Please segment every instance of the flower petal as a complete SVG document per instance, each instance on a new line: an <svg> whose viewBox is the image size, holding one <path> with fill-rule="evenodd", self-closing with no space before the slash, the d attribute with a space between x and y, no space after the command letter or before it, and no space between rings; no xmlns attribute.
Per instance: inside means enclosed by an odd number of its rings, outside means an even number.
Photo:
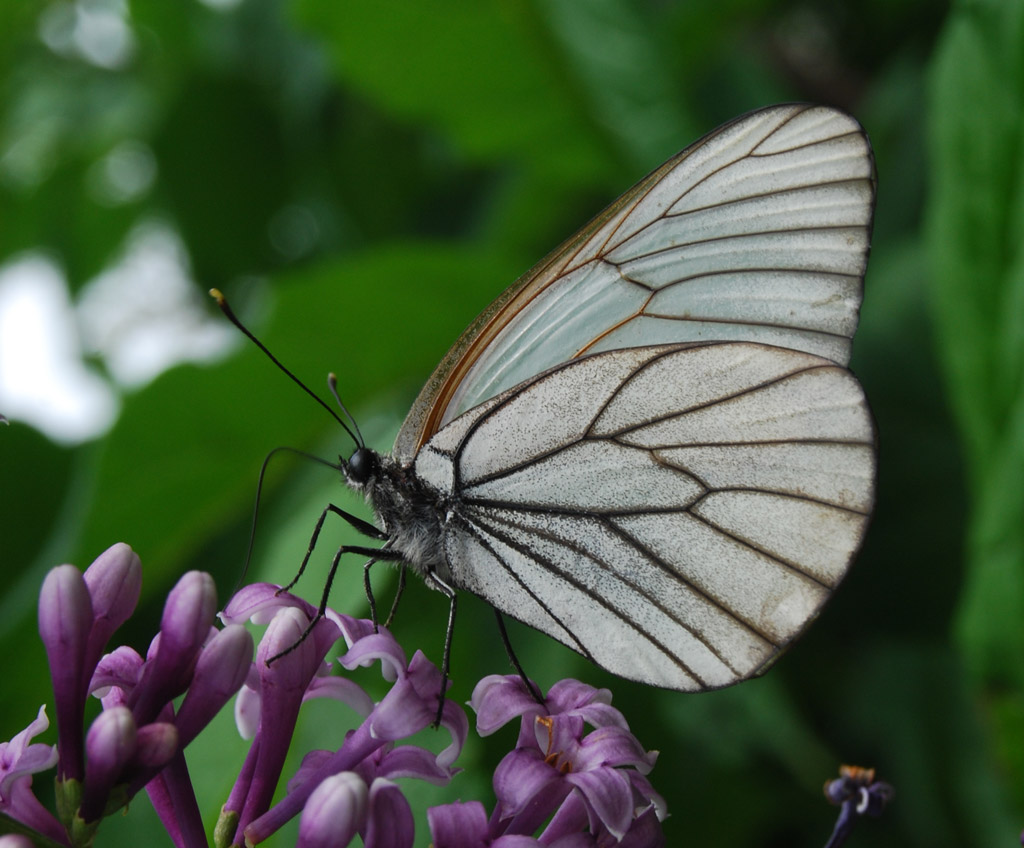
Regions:
<svg viewBox="0 0 1024 848"><path fill-rule="evenodd" d="M633 816L633 805L632 788L628 779L619 769L603 767L584 772L568 774L565 779L581 790L591 808L616 839L621 839L628 829Z"/></svg>
<svg viewBox="0 0 1024 848"><path fill-rule="evenodd" d="M369 808L364 837L364 848L412 848L415 833L413 816L409 803L397 785L383 778L376 778L371 785L369 793Z"/></svg>
<svg viewBox="0 0 1024 848"><path fill-rule="evenodd" d="M105 697L110 687L116 687L125 692L130 692L137 683L144 663L142 657L133 649L127 646L120 646L112 652L104 656L97 665L89 685L89 691L97 697L101 698Z"/></svg>
<svg viewBox="0 0 1024 848"><path fill-rule="evenodd" d="M4 789L8 780L24 775L46 770L56 764L58 756L56 747L39 743L30 744L31 739L47 730L50 724L45 712L45 705L41 705L36 718L23 730L17 734L8 742L0 744L0 797L6 797Z"/></svg>
<svg viewBox="0 0 1024 848"><path fill-rule="evenodd" d="M348 670L371 665L379 659L382 664L382 674L386 680L395 680L400 674L404 674L408 665L405 653L390 632L382 628L376 633L371 633L356 641L349 650L338 659L339 664Z"/></svg>
<svg viewBox="0 0 1024 848"><path fill-rule="evenodd" d="M242 739L252 739L256 732L259 725L261 712L261 701L259 692L246 685L240 689L235 701L234 714L236 726Z"/></svg>
<svg viewBox="0 0 1024 848"><path fill-rule="evenodd" d="M521 679L515 675L491 675L484 678L475 686L469 703L477 715L477 732L482 736L488 736L513 719L528 714L544 714L545 712L526 689Z"/></svg>
<svg viewBox="0 0 1024 848"><path fill-rule="evenodd" d="M601 766L632 766L645 775L652 769L657 758L657 752L646 752L635 737L631 733L617 726L610 726L595 729L583 739L574 760L574 770L582 771Z"/></svg>
<svg viewBox="0 0 1024 848"><path fill-rule="evenodd" d="M532 749L516 749L505 756L494 771L493 784L495 792L502 805L504 814L510 816L515 815L522 811L531 800L560 780L561 776L557 770L545 762L541 753Z"/></svg>
<svg viewBox="0 0 1024 848"><path fill-rule="evenodd" d="M403 745L386 752L383 756L376 770L376 776L383 778L418 778L436 785L446 785L456 771L440 766L434 753L426 749L413 745Z"/></svg>
<svg viewBox="0 0 1024 848"><path fill-rule="evenodd" d="M368 789L362 779L353 772L342 772L324 779L311 794L302 811L296 848L335 848L347 845L365 823L368 803Z"/></svg>
<svg viewBox="0 0 1024 848"><path fill-rule="evenodd" d="M479 801L470 802L457 802L428 809L427 813L428 823L434 848L487 848L488 818L483 806Z"/></svg>
<svg viewBox="0 0 1024 848"><path fill-rule="evenodd" d="M659 818L654 809L650 808L634 820L625 836L620 840L620 848L661 848L665 843L664 835Z"/></svg>
<svg viewBox="0 0 1024 848"><path fill-rule="evenodd" d="M469 722L464 710L452 700L446 698L442 712L441 727L447 729L451 736L452 742L437 755L437 762L439 766L446 768L450 767L460 754L468 736L469 728Z"/></svg>
<svg viewBox="0 0 1024 848"><path fill-rule="evenodd" d="M349 706L364 718L370 714L374 707L374 702L364 689L348 678L332 675L333 676L315 677L307 688L304 700L323 697L331 698Z"/></svg>

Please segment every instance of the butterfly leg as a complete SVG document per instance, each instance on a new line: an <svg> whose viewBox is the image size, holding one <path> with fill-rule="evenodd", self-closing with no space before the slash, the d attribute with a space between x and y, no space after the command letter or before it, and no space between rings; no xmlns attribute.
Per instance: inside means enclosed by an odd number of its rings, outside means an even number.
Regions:
<svg viewBox="0 0 1024 848"><path fill-rule="evenodd" d="M386 628L390 627L396 612L400 598L404 592L406 584L406 576L407 570L404 561L399 568L399 579L398 584L391 609L387 618L384 624Z"/></svg>
<svg viewBox="0 0 1024 848"><path fill-rule="evenodd" d="M435 571L430 571L427 576L428 581L449 599L449 615L443 652L441 674L441 685L439 695L438 710L434 726L439 727L441 722L445 697L449 675L451 650L457 604L457 598L455 590L442 580Z"/></svg>
<svg viewBox="0 0 1024 848"><path fill-rule="evenodd" d="M383 540L387 538L386 534L374 525L347 512L332 504L328 504L321 514L316 524L303 560L294 578L279 591L288 591L296 584L303 574L309 559L315 547L327 514L332 512L340 517L360 533L373 539Z"/></svg>
<svg viewBox="0 0 1024 848"><path fill-rule="evenodd" d="M495 608L494 610L499 630L509 661L533 698L541 707L547 707L544 699L535 683L528 678L512 646L504 623L504 619L500 611Z"/></svg>
<svg viewBox="0 0 1024 848"><path fill-rule="evenodd" d="M369 605L371 619L376 630L379 622L377 616L376 601L373 592L370 577L370 568L379 561L381 557L373 557L364 564L364 589ZM385 629L390 627L396 612L400 598L404 592L406 581L406 564L401 562L399 568L399 577L397 589L387 618L384 623ZM387 548L391 542L387 542L382 548Z"/></svg>
<svg viewBox="0 0 1024 848"><path fill-rule="evenodd" d="M370 615L370 619L376 633L378 626L378 620L375 596L374 596L370 579L370 568L378 561L375 557L370 559L364 564L363 573L364 590L368 603Z"/></svg>
<svg viewBox="0 0 1024 848"><path fill-rule="evenodd" d="M315 626L325 615L328 599L341 557L347 553L355 553L369 557L374 561L400 561L404 558L401 553L387 548L376 549L362 546L341 546L334 555L329 573L324 588L319 606L316 613L303 633L293 644L283 651L268 659L268 664L291 652L307 638Z"/></svg>

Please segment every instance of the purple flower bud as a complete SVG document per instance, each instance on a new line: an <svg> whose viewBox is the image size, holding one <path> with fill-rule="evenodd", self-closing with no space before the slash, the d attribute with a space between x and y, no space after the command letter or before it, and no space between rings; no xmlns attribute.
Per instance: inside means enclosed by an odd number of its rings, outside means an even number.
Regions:
<svg viewBox="0 0 1024 848"><path fill-rule="evenodd" d="M106 709L123 704L139 680L144 664L142 657L133 649L127 646L119 646L112 652L104 656L97 665L89 685L89 691L101 699Z"/></svg>
<svg viewBox="0 0 1024 848"><path fill-rule="evenodd" d="M192 570L183 576L169 594L162 616L160 638L154 655L147 659L141 679L129 697L129 702L139 726L151 722L163 706L186 689L189 684L200 648L209 637L216 612L216 591L211 575Z"/></svg>
<svg viewBox="0 0 1024 848"><path fill-rule="evenodd" d="M333 848L347 845L365 823L368 801L368 790L363 780L353 772L341 772L322 781L310 796L301 815L297 848Z"/></svg>
<svg viewBox="0 0 1024 848"><path fill-rule="evenodd" d="M127 544L119 543L109 548L96 559L83 574L91 598L93 613L93 625L86 652L86 674L91 675L111 636L117 628L127 620L135 609L141 590L142 573L140 559Z"/></svg>
<svg viewBox="0 0 1024 848"><path fill-rule="evenodd" d="M57 713L59 762L58 780L81 780L83 776L83 743L84 695L81 683L85 676L84 659L93 617L91 601L83 575L72 565L62 565L51 570L45 579L40 594L38 611L40 636L45 645L49 663Z"/></svg>
<svg viewBox="0 0 1024 848"><path fill-rule="evenodd" d="M103 816L110 793L129 762L135 755L137 744L137 728L130 710L125 707L115 707L101 713L92 724L86 736L86 774L81 805L77 814L87 823L94 822Z"/></svg>
<svg viewBox="0 0 1024 848"><path fill-rule="evenodd" d="M158 721L141 727L138 731L138 746L136 761L141 768L152 770L157 770L165 766L178 751L184 746L180 744L179 734L175 725L169 722Z"/></svg>
<svg viewBox="0 0 1024 848"><path fill-rule="evenodd" d="M267 811L281 772L306 688L320 667L330 643L316 637L316 632L299 642L309 622L301 611L293 607L282 607L275 615L257 649L256 665L260 682L260 727L249 756L255 756L255 762L249 762L232 791L227 810L234 811L244 796L244 804L240 812L236 842L248 824ZM329 622L323 622L325 630L335 628ZM268 660L283 653L271 664Z"/></svg>
<svg viewBox="0 0 1024 848"><path fill-rule="evenodd" d="M384 778L376 778L370 786L369 801L364 837L364 848L412 848L415 834L413 815L408 801L397 785Z"/></svg>
<svg viewBox="0 0 1024 848"><path fill-rule="evenodd" d="M180 747L186 747L210 721L236 692L245 680L252 664L253 648L252 638L244 626L235 624L228 626L211 639L200 653L191 684L178 712L175 722L180 738Z"/></svg>
<svg viewBox="0 0 1024 848"><path fill-rule="evenodd" d="M169 704L162 712L159 720L138 728L137 737L137 749L131 762L122 775L121 783L127 783L124 801L129 800L170 764L176 761L176 757L183 747L180 743L179 733L173 721L173 712Z"/></svg>

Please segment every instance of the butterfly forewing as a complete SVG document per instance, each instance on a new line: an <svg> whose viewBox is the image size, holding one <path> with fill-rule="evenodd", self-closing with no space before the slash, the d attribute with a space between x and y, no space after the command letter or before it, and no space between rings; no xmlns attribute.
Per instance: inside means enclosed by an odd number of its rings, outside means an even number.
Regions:
<svg viewBox="0 0 1024 848"><path fill-rule="evenodd" d="M419 478L459 504L443 536L448 569L442 578L483 597L499 609L553 636L619 676L683 690L715 689L756 673L812 619L840 580L859 544L873 499L874 437L870 416L857 380L834 362L805 353L745 343L636 348L591 355L553 369L455 420L424 447L415 465Z"/></svg>
<svg viewBox="0 0 1024 848"><path fill-rule="evenodd" d="M752 341L810 352L846 365L861 300L861 281L867 258L874 193L874 174L870 148L860 126L849 116L827 108L787 104L748 114L709 135L658 168L515 284L475 321L443 360L415 404L396 441L394 456L407 463L433 434L459 414L553 366L593 352L656 344L719 340Z"/></svg>

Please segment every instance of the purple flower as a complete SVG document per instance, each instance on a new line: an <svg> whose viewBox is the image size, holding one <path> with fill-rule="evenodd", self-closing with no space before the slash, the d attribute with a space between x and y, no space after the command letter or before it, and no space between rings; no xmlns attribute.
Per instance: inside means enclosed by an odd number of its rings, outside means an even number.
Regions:
<svg viewBox="0 0 1024 848"><path fill-rule="evenodd" d="M390 777L414 777L437 783L447 782L455 771L452 767L469 730L465 714L453 701L444 701L441 726L449 731L451 743L438 754L413 746L395 747L394 743L434 723L441 686L440 672L417 651L411 662L388 631L375 632L372 623L329 613L303 642L296 644L314 609L302 600L265 584L247 587L229 603L221 618L233 622L245 617L271 622L257 655L271 658L292 647L265 670L265 661L257 664L257 681L250 678L239 697L240 731L248 733L257 721L253 746L217 829L234 831L234 839L257 844L307 807L327 779L342 774L355 775L331 783L304 818L308 844L317 844L318 822L326 821L324 809L334 809L352 795L357 777L366 789L366 804L344 814L367 845L412 845L412 812ZM283 757L261 753L264 748L276 747L291 724L302 700L327 696L351 706L363 721L346 736L339 750L310 752L289 785L286 797L273 808L254 816L269 799L280 772ZM330 665L323 660L327 650L340 636L350 648L337 662L348 670L380 662L384 678L395 683L378 704L352 682L330 674ZM271 668L293 662L293 672L280 671L282 685L267 687Z"/></svg>
<svg viewBox="0 0 1024 848"><path fill-rule="evenodd" d="M182 751L236 692L236 723L252 744L216 825L216 845L257 844L300 813L299 847L348 844L358 834L366 848L411 848L415 841L414 813L396 780L412 778L443 786L459 771L453 766L469 733L466 713L443 694L441 672L418 651L410 659L386 629L329 610L318 620L313 606L267 583L244 587L222 612L223 629L214 628L216 598L212 578L198 571L184 575L168 596L159 629L144 657L125 645L103 655L112 633L130 615L139 595L141 566L129 547L117 544L98 558L84 575L71 566L56 567L47 577L39 600L40 632L47 650L55 692L59 742L57 750L28 742L48 726L44 714L0 750L0 810L64 845L92 844L101 821L144 788L177 848L206 846L207 837ZM554 685L541 706L518 678L493 676L479 682L472 699L484 736L518 717L518 742L493 775L498 804L489 818L480 804L452 804L427 811L435 846L602 848L615 844L641 848L660 845L664 805L645 778L657 757L640 746L606 692L570 680ZM278 804L271 806L303 702L327 697L350 708L356 721L335 750L309 751ZM46 811L31 793L32 774L58 764L58 819ZM349 670L377 664L390 688L379 702L332 666ZM438 751L401 742L432 725L439 714L449 742ZM88 728L83 725L87 695L98 696L104 710ZM246 621L268 625L254 657ZM326 655L342 639L348 650L332 664Z"/></svg>
<svg viewBox="0 0 1024 848"><path fill-rule="evenodd" d="M39 598L39 632L46 648L54 690L58 729L57 805L62 827L34 800L27 773L20 777L12 769L5 799L11 814L55 840L83 845L92 840L100 819L123 805L145 785L177 845L206 845L206 838L181 751L214 716L241 685L252 663L252 638L238 624L218 631L212 627L217 601L212 578L196 571L185 575L169 594L159 631L145 660L131 649L123 646L102 657L111 635L131 614L141 594L141 561L126 544L116 544L99 556L83 575L71 565L58 566L46 576ZM105 711L85 730L85 702L90 692L100 695ZM188 690L177 717L171 701ZM5 747L22 744L20 735ZM29 730L39 733L39 719ZM10 761L27 762L12 755Z"/></svg>
<svg viewBox="0 0 1024 848"><path fill-rule="evenodd" d="M202 572L189 572L181 578L169 595L163 613L160 632L152 642L145 660L130 648L122 647L103 657L94 674L89 688L101 697L105 710L127 708L138 729L139 745L133 757L123 765L114 785L122 788L114 800L127 800L144 787L166 828L178 845L198 845L206 843L201 817L181 751L218 712L242 684L250 668L253 648L252 639L241 625L231 625L218 632L212 625L217 604L212 578ZM172 699L188 690L176 716L171 703ZM96 807L91 805L87 813L96 814Z"/></svg>
<svg viewBox="0 0 1024 848"><path fill-rule="evenodd" d="M837 848L845 842L857 821L864 816L879 817L894 794L893 786L875 779L875 771L871 768L843 765L840 769L840 777L825 783L824 792L830 803L841 807L839 815L826 848Z"/></svg>
<svg viewBox="0 0 1024 848"><path fill-rule="evenodd" d="M553 686L543 707L535 701L519 678L514 676L491 676L477 684L471 703L478 715L478 731L485 736L516 717L522 718L517 747L502 760L493 776L498 805L488 820L481 809L466 804L432 809L429 816L435 846L516 845L536 844L532 835L547 822L537 841L543 845L623 844L649 847L663 843L659 821L664 815L664 804L645 777L656 761L656 752L646 752L630 732L622 714L610 707L610 693L568 679ZM585 734L586 723L595 729Z"/></svg>
<svg viewBox="0 0 1024 848"><path fill-rule="evenodd" d="M43 744L30 744L32 738L45 731L49 726L44 707L40 707L37 717L30 725L7 742L0 742L0 811L52 839L63 844L68 844L63 828L54 816L39 803L31 789L32 775L53 767L58 761L57 747Z"/></svg>
<svg viewBox="0 0 1024 848"><path fill-rule="evenodd" d="M256 673L259 696L259 724L245 764L224 808L225 814L238 816L235 841L240 841L242 832L249 823L266 812L278 783L303 698L314 675L322 668L324 656L337 636L337 630L331 622L319 622L310 637L299 642L310 621L300 609L284 606L273 618L257 649ZM272 663L266 662L285 651L290 651Z"/></svg>

